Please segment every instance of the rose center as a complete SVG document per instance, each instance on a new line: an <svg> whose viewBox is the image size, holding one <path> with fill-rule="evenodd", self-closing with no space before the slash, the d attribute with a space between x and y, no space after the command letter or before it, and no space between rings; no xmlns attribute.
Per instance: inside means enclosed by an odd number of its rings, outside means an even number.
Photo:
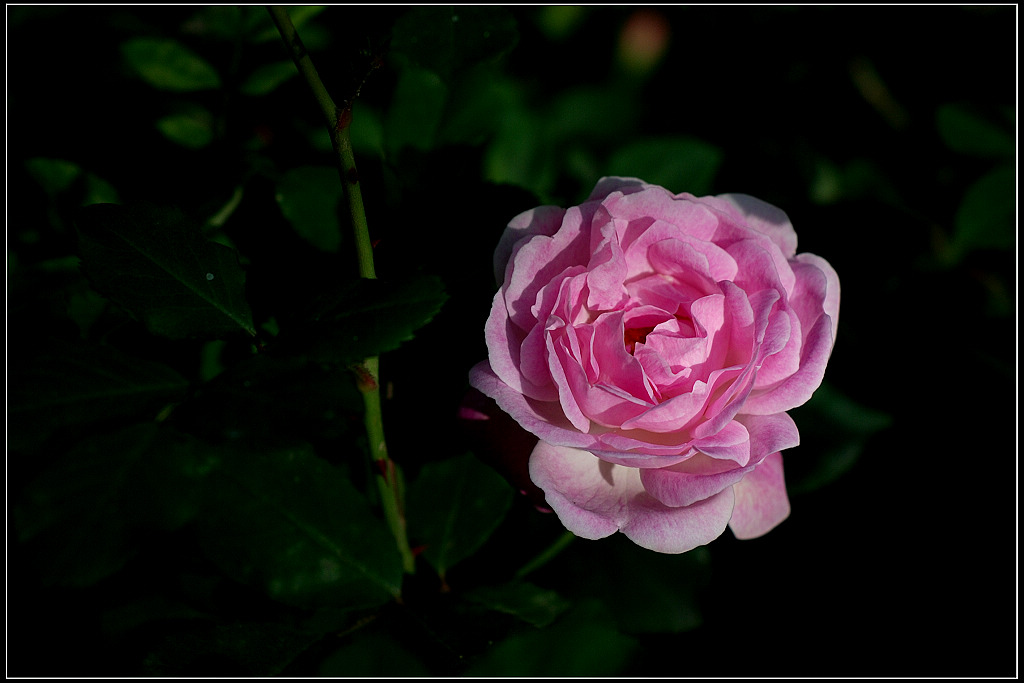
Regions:
<svg viewBox="0 0 1024 683"><path fill-rule="evenodd" d="M649 326L645 327L627 328L624 331L624 345L630 354L634 354L636 342L642 343L646 341L647 335L653 331L655 326Z"/></svg>

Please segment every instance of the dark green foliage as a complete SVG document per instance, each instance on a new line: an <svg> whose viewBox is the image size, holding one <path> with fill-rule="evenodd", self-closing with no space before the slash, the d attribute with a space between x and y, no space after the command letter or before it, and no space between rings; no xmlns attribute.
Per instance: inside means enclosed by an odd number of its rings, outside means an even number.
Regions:
<svg viewBox="0 0 1024 683"><path fill-rule="evenodd" d="M168 404L184 397L188 384L186 379L168 365L132 356L107 346L70 342L55 337L37 343L28 349L19 349L24 353L9 371L9 420L8 444L16 448L38 444L54 433L95 423L137 418L152 419Z"/></svg>
<svg viewBox="0 0 1024 683"><path fill-rule="evenodd" d="M414 331L425 324L438 313L447 298L441 280L435 276L420 276L407 281L357 280L341 285L336 292L319 294L305 309L305 316L310 322L292 331L284 331L279 339L282 348L320 362L345 365L378 353L394 350L403 342L412 340Z"/></svg>
<svg viewBox="0 0 1024 683"><path fill-rule="evenodd" d="M208 555L232 578L259 587L275 600L306 607L331 607L374 606L397 596L401 587L401 564L386 526L372 514L366 500L336 468L304 449L299 448L261 453L228 450L212 475L216 495L209 497L200 524L201 539Z"/></svg>
<svg viewBox="0 0 1024 683"><path fill-rule="evenodd" d="M423 556L443 578L448 569L477 551L503 519L512 502L513 491L507 482L490 467L483 464L473 455L467 454L459 457L425 465L408 495L409 530L414 543L424 546Z"/></svg>
<svg viewBox="0 0 1024 683"><path fill-rule="evenodd" d="M264 6L8 7L8 674L21 677L285 677L1004 676L1013 671L1014 467L1015 42L1013 8L296 6L287 8L326 86L338 103L354 100L351 130L379 280L358 280L347 205L323 121ZM484 464L497 456L469 440L456 417L471 366L486 356L482 332L494 291L492 250L512 216L541 204L575 205L607 174L631 175L691 194L749 193L787 210L806 250L833 263L844 286L839 338L823 387L793 414L803 442L784 455L792 516L764 538L739 543L728 531L711 545L677 557L646 552L622 537L565 543L563 527ZM416 574L405 575L382 513L354 365L379 354L384 430L407 487L404 513L416 556ZM618 57L623 28L637 11L660 15L672 30L664 59L639 76Z"/></svg>
<svg viewBox="0 0 1024 683"><path fill-rule="evenodd" d="M245 297L245 276L234 250L206 239L197 227L178 211L142 206L125 207L111 204L95 204L84 209L78 223L83 264L86 273L98 291L124 307L154 333L172 338L197 337L217 338L241 331L255 334L250 309Z"/></svg>

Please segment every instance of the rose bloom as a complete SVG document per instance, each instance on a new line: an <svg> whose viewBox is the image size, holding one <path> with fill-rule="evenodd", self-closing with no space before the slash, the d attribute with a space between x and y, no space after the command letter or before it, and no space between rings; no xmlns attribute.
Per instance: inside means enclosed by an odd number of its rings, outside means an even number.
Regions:
<svg viewBox="0 0 1024 683"><path fill-rule="evenodd" d="M780 451L799 445L798 429L786 411L806 402L820 384L836 335L840 290L836 272L823 258L796 252L797 236L784 212L747 195L696 196L674 193L634 178L601 178L586 203L567 209L543 205L511 220L494 253L495 274L500 283L485 328L488 358L471 369L469 382L538 439L529 457L529 475L566 528L582 538L598 539L620 531L640 546L664 553L681 553L714 540L729 526L738 539L757 538L790 514Z"/></svg>

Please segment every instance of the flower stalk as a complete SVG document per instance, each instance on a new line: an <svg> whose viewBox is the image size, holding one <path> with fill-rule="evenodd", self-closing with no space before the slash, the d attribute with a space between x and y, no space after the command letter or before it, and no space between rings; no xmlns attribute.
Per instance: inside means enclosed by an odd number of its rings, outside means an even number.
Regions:
<svg viewBox="0 0 1024 683"><path fill-rule="evenodd" d="M376 279L372 247L349 130L352 117L352 99L346 100L341 106L337 105L324 86L285 8L281 6L268 6L268 10L300 74L307 84L320 109L334 149L342 186L352 225L360 278ZM356 369L357 383L364 405L364 421L383 511L402 558L404 571L410 574L414 572L415 560L408 541L398 472L394 462L388 456L383 427L379 381L379 357L366 358Z"/></svg>

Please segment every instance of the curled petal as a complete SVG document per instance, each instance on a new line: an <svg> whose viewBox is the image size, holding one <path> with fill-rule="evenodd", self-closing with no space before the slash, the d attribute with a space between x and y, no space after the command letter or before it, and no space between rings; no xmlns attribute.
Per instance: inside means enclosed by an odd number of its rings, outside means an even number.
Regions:
<svg viewBox="0 0 1024 683"><path fill-rule="evenodd" d="M506 268L516 244L520 241L536 235L551 236L557 231L566 212L563 208L552 206L542 206L524 212L512 219L503 233L495 250L493 261L496 282L500 285L505 279Z"/></svg>
<svg viewBox="0 0 1024 683"><path fill-rule="evenodd" d="M530 459L530 476L545 493L546 501L568 530L583 538L599 539L620 531L640 546L662 553L682 553L710 542L722 534L731 516L734 500L733 491L728 488L694 505L683 507L669 507L662 504L645 491L638 470L606 463L584 450L553 446L542 441L535 447Z"/></svg>
<svg viewBox="0 0 1024 683"><path fill-rule="evenodd" d="M787 518L790 512L790 505L786 491L781 453L776 452L770 455L755 469L732 487L735 493L735 507L729 525L736 537L740 539L751 539L765 534Z"/></svg>
<svg viewBox="0 0 1024 683"><path fill-rule="evenodd" d="M799 369L773 386L759 389L751 393L744 405L743 412L753 414L767 414L780 412L794 408L806 402L821 383L835 341L836 323L829 311L836 315L838 311L838 280L830 266L808 261L798 260L792 265L798 281L790 302L800 321L802 335L800 353Z"/></svg>

